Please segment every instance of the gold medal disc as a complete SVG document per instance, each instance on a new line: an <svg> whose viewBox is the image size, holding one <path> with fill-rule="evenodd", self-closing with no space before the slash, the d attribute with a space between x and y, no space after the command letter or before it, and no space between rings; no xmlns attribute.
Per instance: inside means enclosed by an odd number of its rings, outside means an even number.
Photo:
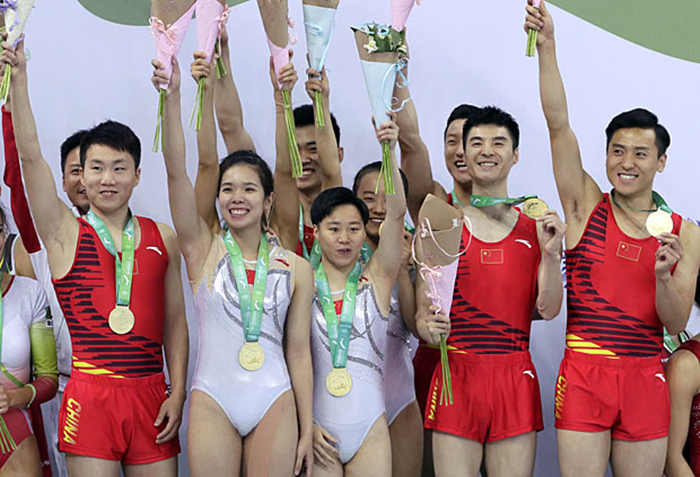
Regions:
<svg viewBox="0 0 700 477"><path fill-rule="evenodd" d="M135 322L135 318L133 312L126 306L117 305L110 313L108 319L108 323L110 328L115 334L122 335L129 333L133 329Z"/></svg>
<svg viewBox="0 0 700 477"><path fill-rule="evenodd" d="M379 226L378 231L378 235L381 237L383 229L384 223L383 221Z"/></svg>
<svg viewBox="0 0 700 477"><path fill-rule="evenodd" d="M255 371L262 367L264 363L264 350L258 342L246 342L241 349L239 353L239 362L243 368L249 371Z"/></svg>
<svg viewBox="0 0 700 477"><path fill-rule="evenodd" d="M542 200L538 198L530 198L525 201L522 206L522 210L524 214L530 218L535 219L543 217L546 211L549 209L547 204Z"/></svg>
<svg viewBox="0 0 700 477"><path fill-rule="evenodd" d="M673 229L673 220L671 214L668 213L659 209L649 215L646 221L646 228L652 237L657 237L664 233L670 233Z"/></svg>
<svg viewBox="0 0 700 477"><path fill-rule="evenodd" d="M352 378L348 371L344 368L334 368L328 375L326 381L327 390L334 396L341 397L349 393L352 387Z"/></svg>

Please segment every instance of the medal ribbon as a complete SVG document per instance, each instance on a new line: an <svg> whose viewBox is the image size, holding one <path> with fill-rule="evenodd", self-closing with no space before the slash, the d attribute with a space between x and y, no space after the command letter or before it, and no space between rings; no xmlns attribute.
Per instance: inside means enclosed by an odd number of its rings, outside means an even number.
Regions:
<svg viewBox="0 0 700 477"><path fill-rule="evenodd" d="M115 257L116 291L116 302L117 306L129 307L130 299L134 264L135 242L133 216L129 210L128 216L128 220L122 231L122 257L120 258L111 234L104 222L95 214L90 210L85 217L87 221L94 229L107 251Z"/></svg>
<svg viewBox="0 0 700 477"><path fill-rule="evenodd" d="M537 195L533 194L523 196L516 198L496 198L487 196L477 195L472 194L470 197L470 205L477 208L484 207L501 204L506 204L510 206L515 206L521 204L527 200L537 198Z"/></svg>
<svg viewBox="0 0 700 477"><path fill-rule="evenodd" d="M660 210L669 214L673 213L672 209L668 206L666 202L660 194L655 191L652 191L652 197L656 207L656 209L637 209L620 204L615 198L615 189L613 189L610 194L612 201L619 207L623 209L640 212L650 212L652 213Z"/></svg>
<svg viewBox="0 0 700 477"><path fill-rule="evenodd" d="M227 230L224 240L232 265L239 297L244 333L246 342L258 342L260 334L263 311L263 304L265 295L269 265L269 245L264 231L261 235L252 294L252 300L241 250L231 235Z"/></svg>
<svg viewBox="0 0 700 477"><path fill-rule="evenodd" d="M304 219L303 208L300 202L299 227L299 242L300 242L304 258L308 260L312 266L313 269L316 270L320 264L322 255L320 246L319 242L315 238L312 248L310 252L307 250L306 245L304 238Z"/></svg>
<svg viewBox="0 0 700 477"><path fill-rule="evenodd" d="M339 321L331 295L330 287L322 263L315 272L316 286L322 306L327 326L332 363L334 368L345 368L346 366L355 307L355 303L362 267L359 261L355 264L346 281L342 311Z"/></svg>
<svg viewBox="0 0 700 477"><path fill-rule="evenodd" d="M453 205L457 205L461 208L464 208L464 206L457 196L457 195L454 189L450 192L452 200Z"/></svg>

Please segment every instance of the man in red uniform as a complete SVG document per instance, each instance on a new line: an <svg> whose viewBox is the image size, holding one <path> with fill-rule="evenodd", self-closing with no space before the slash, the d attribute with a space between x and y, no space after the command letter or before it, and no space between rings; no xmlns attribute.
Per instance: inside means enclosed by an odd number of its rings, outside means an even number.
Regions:
<svg viewBox="0 0 700 477"><path fill-rule="evenodd" d="M188 343L180 270L180 255L174 233L170 228L146 218L131 216L129 199L140 178L140 142L128 127L111 121L100 124L86 133L81 142L82 181L91 205L86 219L77 219L66 205L58 198L50 170L41 153L27 91L26 60L22 41L15 50L4 41L1 61L11 64L14 74L10 94L13 107L13 122L29 201L39 234L46 249L56 292L70 330L73 352L73 372L65 391L59 426L59 449L66 452L69 472L76 476L118 476L121 463L125 465L129 475L173 476L177 474L178 432L185 395ZM172 390L169 394L163 375L163 347L168 361Z"/></svg>
<svg viewBox="0 0 700 477"><path fill-rule="evenodd" d="M425 283L421 281L417 295L419 305L418 330L427 342L438 345L442 333L449 334L447 342L454 397L453 405L440 402L440 389L444 382L440 366L435 370L425 415L425 427L433 430L433 456L437 476L477 475L484 455L489 476L533 476L536 447L536 432L543 429L538 379L528 351L531 323L535 309L545 320L556 317L561 307L563 288L560 271L561 249L565 226L554 211L542 210L539 218L533 220L515 208L522 200L508 198L508 179L511 169L518 161L519 127L510 115L495 107L485 107L471 115L465 122L463 136L466 166L472 179L471 201L462 210L468 219L462 235L462 249L466 251L459 260L450 316L446 317L427 299Z"/></svg>
<svg viewBox="0 0 700 477"><path fill-rule="evenodd" d="M671 211L660 195L653 191L654 177L665 169L670 136L655 115L645 109L637 109L617 115L606 128L607 144L606 173L613 190L606 194L584 169L576 137L569 123L566 97L556 58L553 21L543 1L540 11L529 5L525 28L539 30L537 44L540 74L540 94L550 136L554 172L568 227L566 246L568 320L566 341L567 347L556 386L555 410L560 468L563 476L603 476L609 459L615 476L659 476L663 473L669 422L668 388L660 362L664 327L673 335L684 329L690 312L700 260L700 229Z"/></svg>

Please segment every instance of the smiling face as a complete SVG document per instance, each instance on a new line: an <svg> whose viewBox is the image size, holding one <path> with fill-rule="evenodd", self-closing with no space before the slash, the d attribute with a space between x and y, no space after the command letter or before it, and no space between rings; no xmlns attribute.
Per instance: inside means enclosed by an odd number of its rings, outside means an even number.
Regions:
<svg viewBox="0 0 700 477"><path fill-rule="evenodd" d="M106 213L113 212L127 206L135 186L139 183L140 175L140 169L136 169L134 159L129 153L116 150L104 145L94 144L87 149L85 164L82 170L81 182L85 189L90 205Z"/></svg>
<svg viewBox="0 0 700 477"><path fill-rule="evenodd" d="M465 157L463 145L463 126L467 119L458 119L449 124L445 138L444 152L446 164L448 171L455 181L463 185L467 185L471 183L471 178L468 172Z"/></svg>
<svg viewBox="0 0 700 477"><path fill-rule="evenodd" d="M330 261L333 266L340 269L354 265L359 256L366 235L361 213L353 204L345 204L337 207L314 228L315 235L318 240L322 250L324 259Z"/></svg>
<svg viewBox="0 0 700 477"><path fill-rule="evenodd" d="M230 167L223 173L218 198L221 215L232 230L239 230L249 227L260 227L263 216L268 216L272 203L272 195L266 197L259 173L254 167L246 164L238 164Z"/></svg>
<svg viewBox="0 0 700 477"><path fill-rule="evenodd" d="M652 129L629 128L616 130L609 143L606 164L606 169L608 178L613 187L620 195L632 196L638 194L650 194L656 173L664 170L667 157L665 153L659 157L656 142L656 132Z"/></svg>
<svg viewBox="0 0 700 477"><path fill-rule="evenodd" d="M375 191L379 177L379 172L374 171L366 174L361 179L357 189L357 196L364 202L368 209L369 213L369 221L365 227L368 238L378 244L379 236L379 228L385 219L386 215L386 196L384 186L384 181L379 181L377 193Z"/></svg>
<svg viewBox="0 0 700 477"><path fill-rule="evenodd" d="M518 150L513 148L513 142L507 127L490 124L474 126L469 130L466 142L466 163L474 183L489 184L500 181L506 180L512 166L518 162Z"/></svg>
<svg viewBox="0 0 700 477"><path fill-rule="evenodd" d="M64 191L73 205L81 211L85 211L89 209L89 202L85 187L81 180L81 170L79 148L75 148L67 154L63 175L63 179L62 183Z"/></svg>

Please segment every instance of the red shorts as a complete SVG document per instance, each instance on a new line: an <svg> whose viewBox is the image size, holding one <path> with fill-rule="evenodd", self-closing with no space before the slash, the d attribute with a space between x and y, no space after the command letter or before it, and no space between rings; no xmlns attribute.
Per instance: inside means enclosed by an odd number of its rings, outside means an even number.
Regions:
<svg viewBox="0 0 700 477"><path fill-rule="evenodd" d="M531 361L529 351L495 355L489 354L471 354L451 352L449 356L454 403L450 405L440 404L440 393L442 378L441 366L435 370L431 387L430 403L425 416L425 427L477 441L481 443L496 441L544 429L542 414L539 384L535 368Z"/></svg>
<svg viewBox="0 0 700 477"><path fill-rule="evenodd" d="M27 410L16 408L10 408L6 413L1 416L9 433L9 437L4 431L0 431L0 468L2 468L12 455L14 451L12 444L14 442L15 448L20 445L22 441L33 434L31 419Z"/></svg>
<svg viewBox="0 0 700 477"><path fill-rule="evenodd" d="M414 380L416 396L417 401L421 410L421 415L425 415L426 404L428 399L431 384L434 372L440 361L440 353L439 349L432 348L426 343L421 341L418 348L415 356L413 360L414 368Z"/></svg>
<svg viewBox="0 0 700 477"><path fill-rule="evenodd" d="M629 441L644 441L668 436L670 416L669 393L660 356L653 357L612 359L596 355L591 355L566 349L564 358L561 364L555 392L555 428L583 432L599 432L610 430L613 439Z"/></svg>
<svg viewBox="0 0 700 477"><path fill-rule="evenodd" d="M161 461L177 455L180 451L178 437L164 444L156 444L156 437L165 427L165 422L158 427L153 426L163 402L167 399L167 388L163 373L141 378L115 378L88 374L74 370L66 387L59 416L59 450L63 452L113 461L120 461L128 465L146 464Z"/></svg>

